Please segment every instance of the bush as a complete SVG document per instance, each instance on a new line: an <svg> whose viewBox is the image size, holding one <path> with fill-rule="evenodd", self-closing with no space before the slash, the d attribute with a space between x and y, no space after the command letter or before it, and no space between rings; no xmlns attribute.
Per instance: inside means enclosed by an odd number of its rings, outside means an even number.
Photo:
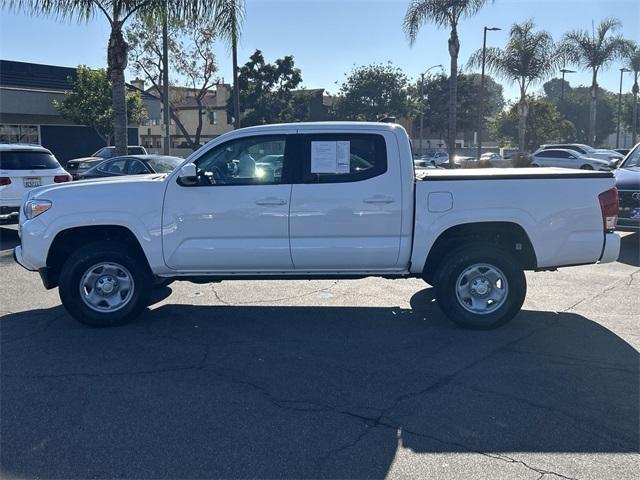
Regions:
<svg viewBox="0 0 640 480"><path fill-rule="evenodd" d="M511 162L513 167L518 168L523 168L531 166L532 159L529 154L517 153L511 157Z"/></svg>

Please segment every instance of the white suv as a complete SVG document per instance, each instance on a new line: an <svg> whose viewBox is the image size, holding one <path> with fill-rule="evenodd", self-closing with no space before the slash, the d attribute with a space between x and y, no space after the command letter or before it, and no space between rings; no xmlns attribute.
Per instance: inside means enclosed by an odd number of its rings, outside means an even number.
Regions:
<svg viewBox="0 0 640 480"><path fill-rule="evenodd" d="M27 144L0 144L0 221L18 220L23 194L36 187L46 185L71 181L72 177L64 170L50 151L40 146Z"/></svg>

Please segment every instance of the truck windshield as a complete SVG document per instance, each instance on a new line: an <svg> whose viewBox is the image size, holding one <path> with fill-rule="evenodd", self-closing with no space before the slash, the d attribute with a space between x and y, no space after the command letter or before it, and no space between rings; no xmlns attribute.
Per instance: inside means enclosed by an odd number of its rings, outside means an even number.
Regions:
<svg viewBox="0 0 640 480"><path fill-rule="evenodd" d="M48 152L23 150L24 151L4 151L0 152L0 170L30 170L55 169L60 166L54 156Z"/></svg>

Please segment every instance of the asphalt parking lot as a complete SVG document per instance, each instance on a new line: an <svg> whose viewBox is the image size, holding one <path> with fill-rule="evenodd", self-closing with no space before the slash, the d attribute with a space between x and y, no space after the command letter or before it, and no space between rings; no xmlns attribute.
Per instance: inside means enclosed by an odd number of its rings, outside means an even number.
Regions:
<svg viewBox="0 0 640 480"><path fill-rule="evenodd" d="M0 402L2 478L320 478L627 479L640 477L639 434L640 240L637 234L625 235L619 263L570 268L553 273L528 273L529 293L522 313L508 326L489 332L462 331L444 318L433 298L433 289L419 280L382 280L235 282L201 285L180 281L158 292L156 301L137 323L114 329L89 329L73 321L60 306L57 291L44 291L37 274L26 272L13 262L10 248L17 243L16 229L0 228L1 391Z"/></svg>

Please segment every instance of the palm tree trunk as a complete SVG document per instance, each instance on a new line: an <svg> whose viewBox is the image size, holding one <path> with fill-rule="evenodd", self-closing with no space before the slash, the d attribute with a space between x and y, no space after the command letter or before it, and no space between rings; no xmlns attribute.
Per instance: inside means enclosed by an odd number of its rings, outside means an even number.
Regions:
<svg viewBox="0 0 640 480"><path fill-rule="evenodd" d="M113 21L108 47L108 57L109 77L111 81L112 87L113 119L113 128L115 148L116 155L127 155L127 116L126 93L124 71L127 65L127 54L128 46L124 39L122 32L122 24L117 21Z"/></svg>
<svg viewBox="0 0 640 480"><path fill-rule="evenodd" d="M596 72L594 71L592 80L590 105L589 114L588 143L592 146L596 146L596 126L597 104L597 81Z"/></svg>
<svg viewBox="0 0 640 480"><path fill-rule="evenodd" d="M453 168L456 146L457 95L457 82L459 43L456 27L453 25L451 32L449 41L450 65L449 94L448 129L448 136L447 143L449 159L449 168Z"/></svg>
<svg viewBox="0 0 640 480"><path fill-rule="evenodd" d="M528 105L525 96L521 96L518 106L519 122L518 127L519 149L519 153L524 154L526 153L526 128L528 112Z"/></svg>
<svg viewBox="0 0 640 480"><path fill-rule="evenodd" d="M638 73L637 70L634 74L634 84L632 90L634 98L633 110L632 129L632 147L636 144L637 140L638 118L638 93L640 88L638 84Z"/></svg>

